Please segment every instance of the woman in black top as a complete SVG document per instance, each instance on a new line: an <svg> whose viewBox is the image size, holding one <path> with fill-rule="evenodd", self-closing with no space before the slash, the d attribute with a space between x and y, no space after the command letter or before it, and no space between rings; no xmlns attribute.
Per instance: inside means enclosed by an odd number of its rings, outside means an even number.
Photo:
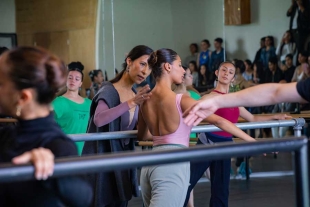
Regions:
<svg viewBox="0 0 310 207"><path fill-rule="evenodd" d="M62 86L66 80L66 68L61 60L43 49L31 47L21 47L4 53L0 58L0 102L0 113L17 118L18 122L16 126L5 127L0 130L0 163L9 162L16 156L23 155L14 160L15 163L21 163L33 160L40 156L43 160L40 164L52 166L51 162L53 155L56 157L73 156L77 155L77 150L74 143L64 134L54 120L53 114L50 111L50 104L53 99L58 88ZM89 184L77 176L72 176L42 181L28 181L9 183L0 183L0 206L89 206L92 196L92 192ZM37 178L42 178L46 179L46 175L51 173L50 168L52 167L47 167L48 172L37 176ZM42 148L49 149L53 154L50 153ZM39 164L35 160L34 164Z"/></svg>

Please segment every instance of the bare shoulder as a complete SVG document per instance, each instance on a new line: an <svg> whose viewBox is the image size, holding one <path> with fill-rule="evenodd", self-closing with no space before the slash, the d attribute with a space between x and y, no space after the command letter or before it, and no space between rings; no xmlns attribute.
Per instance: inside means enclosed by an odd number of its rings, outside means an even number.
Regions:
<svg viewBox="0 0 310 207"><path fill-rule="evenodd" d="M193 99L188 95L187 94L183 94L182 96L181 103L180 101L181 108L183 112L194 105L196 102L197 104L197 101Z"/></svg>

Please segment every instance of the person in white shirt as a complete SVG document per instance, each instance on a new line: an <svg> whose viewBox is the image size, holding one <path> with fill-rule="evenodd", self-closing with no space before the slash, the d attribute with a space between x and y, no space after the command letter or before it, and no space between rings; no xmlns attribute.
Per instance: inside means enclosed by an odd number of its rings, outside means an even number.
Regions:
<svg viewBox="0 0 310 207"><path fill-rule="evenodd" d="M291 32L289 30L285 32L282 38L281 42L278 46L276 50L276 54L278 57L278 58L282 64L285 64L285 61L286 55L291 54L294 56L296 52L296 45L293 39Z"/></svg>

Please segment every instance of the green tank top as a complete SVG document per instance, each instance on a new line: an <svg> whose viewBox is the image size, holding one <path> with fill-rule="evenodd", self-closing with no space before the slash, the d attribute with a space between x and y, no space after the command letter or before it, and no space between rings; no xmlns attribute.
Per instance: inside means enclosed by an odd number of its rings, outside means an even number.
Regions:
<svg viewBox="0 0 310 207"><path fill-rule="evenodd" d="M195 100L199 100L201 98L200 94L197 93L191 90L188 90L189 93L191 98L193 98ZM191 133L190 136L190 138L197 138L197 137L196 133Z"/></svg>
<svg viewBox="0 0 310 207"><path fill-rule="evenodd" d="M53 105L55 119L58 124L64 132L66 134L73 134L86 133L87 129L90 111L91 100L85 98L83 103L77 103L63 96L58 96L52 103L52 107ZM76 142L76 145L78 150L78 154L81 155L83 149L84 143L85 142Z"/></svg>

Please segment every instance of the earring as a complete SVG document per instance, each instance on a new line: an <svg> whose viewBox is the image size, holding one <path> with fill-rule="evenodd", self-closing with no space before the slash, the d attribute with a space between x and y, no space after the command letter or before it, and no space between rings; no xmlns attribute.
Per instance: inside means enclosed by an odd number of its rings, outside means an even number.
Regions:
<svg viewBox="0 0 310 207"><path fill-rule="evenodd" d="M218 81L218 77L217 75L215 81Z"/></svg>
<svg viewBox="0 0 310 207"><path fill-rule="evenodd" d="M129 68L128 66L127 71L129 74Z"/></svg>
<svg viewBox="0 0 310 207"><path fill-rule="evenodd" d="M16 115L18 118L21 114L21 106L18 105L16 108Z"/></svg>

